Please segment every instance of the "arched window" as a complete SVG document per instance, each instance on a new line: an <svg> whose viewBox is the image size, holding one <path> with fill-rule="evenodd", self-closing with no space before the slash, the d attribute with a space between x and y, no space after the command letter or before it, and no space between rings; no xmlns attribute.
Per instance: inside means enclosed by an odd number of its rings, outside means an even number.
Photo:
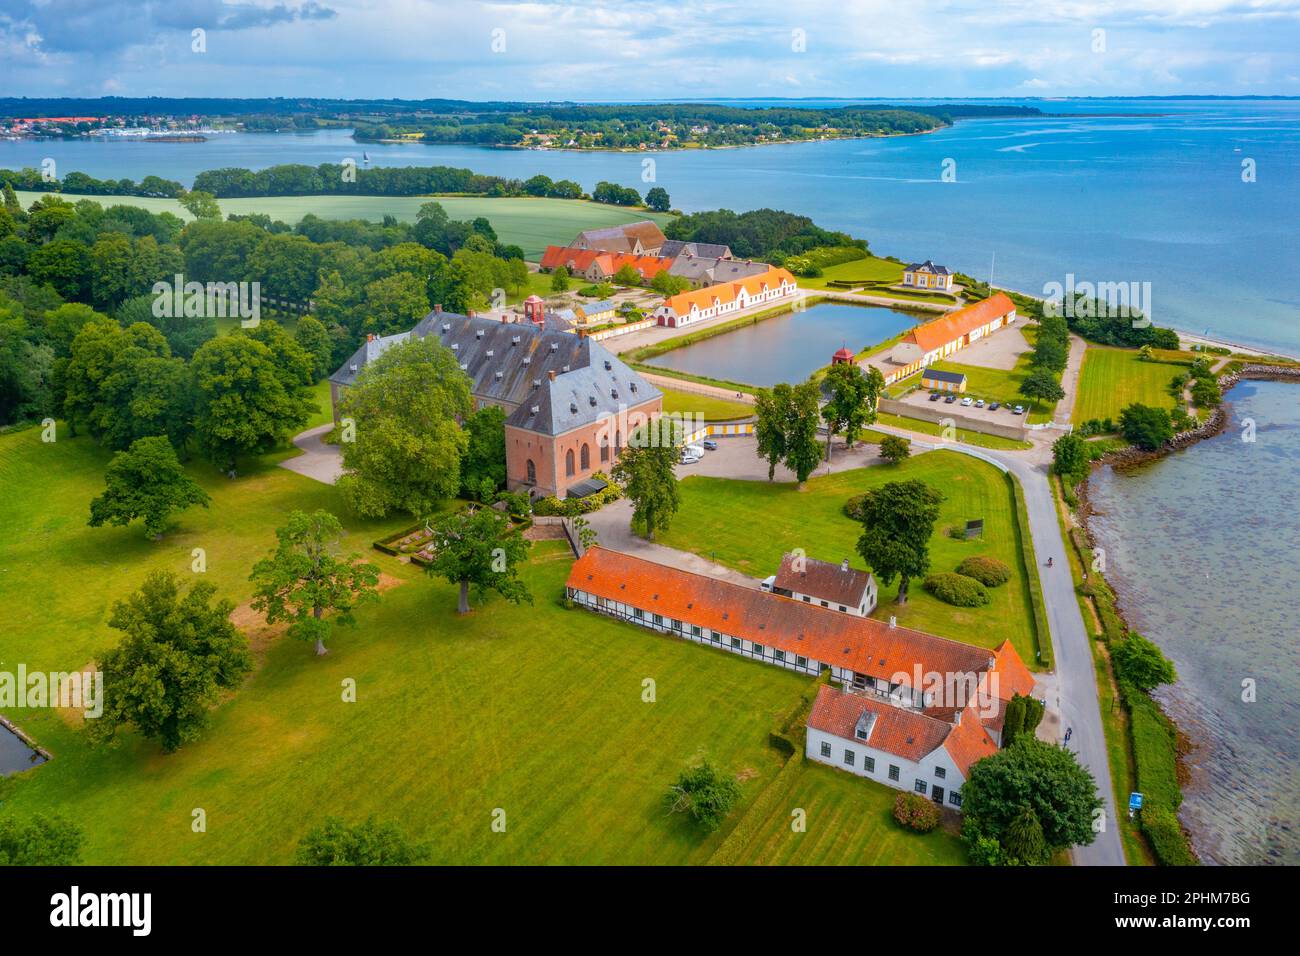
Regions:
<svg viewBox="0 0 1300 956"><path fill-rule="evenodd" d="M530 484L536 484L536 467L534 462L531 458L526 461L526 468L527 482Z"/></svg>
<svg viewBox="0 0 1300 956"><path fill-rule="evenodd" d="M590 469L590 452L589 445L584 443L581 448L580 461L581 469L585 471Z"/></svg>
<svg viewBox="0 0 1300 956"><path fill-rule="evenodd" d="M609 462L609 453L608 438L606 437L600 441L600 458L601 462Z"/></svg>
<svg viewBox="0 0 1300 956"><path fill-rule="evenodd" d="M575 473L575 460L573 450L571 449L566 452L566 477L572 477Z"/></svg>

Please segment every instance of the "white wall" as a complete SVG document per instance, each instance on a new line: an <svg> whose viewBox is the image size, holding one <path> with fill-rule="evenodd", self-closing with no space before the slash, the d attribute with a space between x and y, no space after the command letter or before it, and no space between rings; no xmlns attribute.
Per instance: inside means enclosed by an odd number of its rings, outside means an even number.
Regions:
<svg viewBox="0 0 1300 956"><path fill-rule="evenodd" d="M915 792L915 783L918 778L926 781L926 799L931 797L933 786L938 785L944 789L944 805L950 809L960 809L951 802L950 794L964 785L964 778L942 745L919 761L914 762L872 747L866 741L848 740L810 727L807 732L806 753L807 758L906 792ZM845 750L854 752L854 764L850 767L844 763ZM895 781L889 778L890 765L899 767L899 779ZM873 772L866 769L866 757L874 758L875 763ZM822 744L830 745L830 757L823 756ZM945 770L943 780L935 777L936 767Z"/></svg>

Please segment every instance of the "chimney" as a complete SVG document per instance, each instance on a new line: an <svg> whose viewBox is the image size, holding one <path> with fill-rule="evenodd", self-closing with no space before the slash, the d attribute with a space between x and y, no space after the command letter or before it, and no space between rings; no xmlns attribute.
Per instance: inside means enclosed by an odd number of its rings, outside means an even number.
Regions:
<svg viewBox="0 0 1300 956"><path fill-rule="evenodd" d="M847 573L850 569L849 560L847 557L842 560L841 571Z"/></svg>
<svg viewBox="0 0 1300 956"><path fill-rule="evenodd" d="M552 369L548 371L548 377L550 381L554 381L556 378L556 370Z"/></svg>
<svg viewBox="0 0 1300 956"><path fill-rule="evenodd" d="M372 334L367 333L367 342L373 342L375 338L376 337Z"/></svg>
<svg viewBox="0 0 1300 956"><path fill-rule="evenodd" d="M476 318L476 311L470 308L467 312L468 317L472 318Z"/></svg>
<svg viewBox="0 0 1300 956"><path fill-rule="evenodd" d="M891 615L889 619L889 627L892 629L896 627L896 616Z"/></svg>
<svg viewBox="0 0 1300 956"><path fill-rule="evenodd" d="M434 304L433 308L435 313L442 313L442 304Z"/></svg>

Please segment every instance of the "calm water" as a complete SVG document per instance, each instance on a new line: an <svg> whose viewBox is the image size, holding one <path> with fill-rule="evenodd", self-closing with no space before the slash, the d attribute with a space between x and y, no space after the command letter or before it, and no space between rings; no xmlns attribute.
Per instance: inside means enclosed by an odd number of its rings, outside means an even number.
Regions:
<svg viewBox="0 0 1300 956"><path fill-rule="evenodd" d="M1203 858L1222 863L1300 863L1300 693L1300 661L1297 654L1296 581L1300 579L1300 497L1295 480L1300 471L1300 385L1244 382L1231 391L1231 426L1221 435L1135 473L1098 472L1092 483L1098 541L1108 552L1108 578L1115 584L1130 625L1159 644L1176 665L1181 680L1161 696L1170 714L1198 744L1181 816ZM1243 680L1257 683L1257 702L1243 703ZM1241 441L1245 418L1256 422L1256 442Z"/></svg>
<svg viewBox="0 0 1300 956"><path fill-rule="evenodd" d="M964 120L936 134L867 141L843 141L655 155L655 177L682 210L772 206L810 215L820 223L867 237L879 253L940 261L1032 294L1072 272L1081 280L1151 282L1152 316L1159 323L1300 354L1300 286L1291 278L1300 220L1300 101L1166 101L1066 100L1033 102L1042 109L1070 115L1024 120ZM356 145L344 130L306 134L217 136L204 143L0 142L0 167L36 166L46 156L56 159L60 173L78 169L100 177L140 178L150 172L187 182L199 171L226 165L258 167L285 162L317 163L370 154L373 165L447 164L521 178L537 173L576 180L589 189L604 178L644 190L642 155L524 151L450 146ZM955 162L956 182L940 181L944 160ZM1256 182L1242 182L1244 159L1255 161ZM1164 113L1160 116L1118 116L1124 112Z"/></svg>
<svg viewBox="0 0 1300 956"><path fill-rule="evenodd" d="M651 365L753 385L770 386L781 382L796 383L802 381L815 370L830 363L833 353L845 345L855 352L891 337L923 321L923 317L888 308L837 304L819 304L800 312L776 317L666 353L649 361Z"/></svg>
<svg viewBox="0 0 1300 956"><path fill-rule="evenodd" d="M5 727L0 726L0 776L25 770L38 763L44 762L44 758L39 758L33 761L35 753L15 735Z"/></svg>

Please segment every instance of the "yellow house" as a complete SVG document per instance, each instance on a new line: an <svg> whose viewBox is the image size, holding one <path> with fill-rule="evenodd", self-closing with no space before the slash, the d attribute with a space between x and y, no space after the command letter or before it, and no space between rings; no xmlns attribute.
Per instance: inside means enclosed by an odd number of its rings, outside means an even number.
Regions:
<svg viewBox="0 0 1300 956"><path fill-rule="evenodd" d="M965 393L967 386L966 374L927 368L922 373L921 388L946 392Z"/></svg>
<svg viewBox="0 0 1300 956"><path fill-rule="evenodd" d="M922 289L931 289L950 292L953 285L953 276L946 267L936 265L930 259L923 262L911 264L905 267L903 278L903 286Z"/></svg>
<svg viewBox="0 0 1300 956"><path fill-rule="evenodd" d="M575 306L575 311L581 322L588 325L608 322L614 319L616 311L616 304L611 300L601 300L596 302L582 303Z"/></svg>

